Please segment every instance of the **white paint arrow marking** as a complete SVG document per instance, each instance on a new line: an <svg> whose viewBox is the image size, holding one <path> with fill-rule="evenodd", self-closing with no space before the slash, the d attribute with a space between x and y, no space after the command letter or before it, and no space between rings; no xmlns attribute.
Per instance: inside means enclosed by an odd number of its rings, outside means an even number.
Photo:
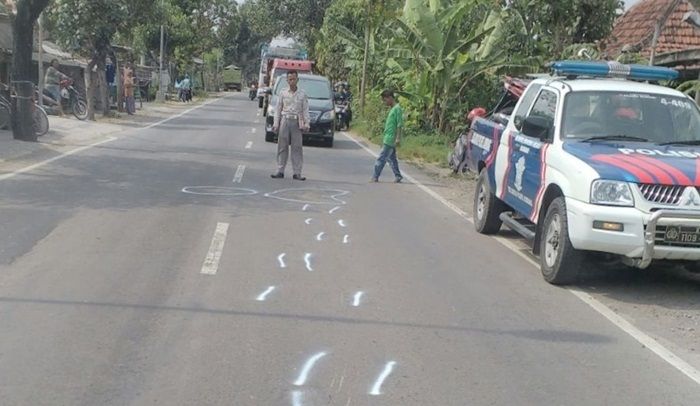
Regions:
<svg viewBox="0 0 700 406"><path fill-rule="evenodd" d="M321 232L316 236L316 240L318 241L322 241L323 239L324 234L325 236L325 232Z"/></svg>
<svg viewBox="0 0 700 406"><path fill-rule="evenodd" d="M359 292L355 293L353 303L352 305L355 307L359 307L360 302L361 298L364 294L364 292L362 291L357 291Z"/></svg>
<svg viewBox="0 0 700 406"><path fill-rule="evenodd" d="M385 365L384 369L378 377L373 386L369 394L375 396L381 395L381 387L384 381L391 373L396 363L395 361L390 361Z"/></svg>
<svg viewBox="0 0 700 406"><path fill-rule="evenodd" d="M338 224L342 227L347 227L345 221L341 219L342 220L338 220Z"/></svg>
<svg viewBox="0 0 700 406"><path fill-rule="evenodd" d="M311 260L312 254L310 253L306 253L304 257L304 260L306 265L306 269L309 271L313 271L310 260Z"/></svg>
<svg viewBox="0 0 700 406"><path fill-rule="evenodd" d="M333 214L334 213L342 207L339 206L337 206L335 207L328 212L329 214Z"/></svg>
<svg viewBox="0 0 700 406"><path fill-rule="evenodd" d="M277 258L277 259L279 263L280 268L286 268L286 265L284 261L284 257L286 256L286 253L281 253Z"/></svg>
<svg viewBox="0 0 700 406"><path fill-rule="evenodd" d="M300 374L296 381L294 383L295 386L303 386L306 382L309 373L317 361L328 354L325 352L319 352L308 359L304 365Z"/></svg>
<svg viewBox="0 0 700 406"><path fill-rule="evenodd" d="M245 149L251 149L253 144L253 142L252 141L248 141L245 147Z"/></svg>
<svg viewBox="0 0 700 406"><path fill-rule="evenodd" d="M233 182L236 183L241 183L245 170L245 165L239 165L234 176Z"/></svg>
<svg viewBox="0 0 700 406"><path fill-rule="evenodd" d="M229 224L227 223L217 223L217 225L211 242L209 250L205 258L201 271L202 274L215 275L218 269L220 260L226 240Z"/></svg>
<svg viewBox="0 0 700 406"><path fill-rule="evenodd" d="M269 286L269 287L255 299L258 301L265 301L268 294L275 290L275 286Z"/></svg>

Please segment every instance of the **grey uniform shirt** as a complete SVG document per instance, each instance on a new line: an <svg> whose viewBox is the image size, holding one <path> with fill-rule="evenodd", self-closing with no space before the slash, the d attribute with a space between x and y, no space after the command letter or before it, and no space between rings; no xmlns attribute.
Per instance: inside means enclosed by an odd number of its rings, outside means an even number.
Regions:
<svg viewBox="0 0 700 406"><path fill-rule="evenodd" d="M280 93L275 110L274 124L272 125L276 128L279 128L282 117L290 115L299 117L299 127L308 127L310 124L310 118L308 102L308 98L305 92L298 88L296 92L292 92L288 87Z"/></svg>

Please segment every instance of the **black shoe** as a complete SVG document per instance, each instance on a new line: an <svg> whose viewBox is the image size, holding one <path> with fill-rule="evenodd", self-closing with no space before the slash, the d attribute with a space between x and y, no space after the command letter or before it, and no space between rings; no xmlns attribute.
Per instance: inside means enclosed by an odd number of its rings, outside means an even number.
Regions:
<svg viewBox="0 0 700 406"><path fill-rule="evenodd" d="M278 179L284 178L284 175L285 174L277 172L279 173L271 174L271 176L270 174L271 178Z"/></svg>
<svg viewBox="0 0 700 406"><path fill-rule="evenodd" d="M295 174L294 176L293 174L293 178L294 180L305 181L306 179L307 178L300 175Z"/></svg>

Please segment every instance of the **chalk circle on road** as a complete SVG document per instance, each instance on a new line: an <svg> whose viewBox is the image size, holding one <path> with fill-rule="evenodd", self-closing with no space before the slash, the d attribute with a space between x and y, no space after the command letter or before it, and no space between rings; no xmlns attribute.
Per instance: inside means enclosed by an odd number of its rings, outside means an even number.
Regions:
<svg viewBox="0 0 700 406"><path fill-rule="evenodd" d="M341 204L345 206L346 202L340 198L350 194L350 192L345 190L335 189L300 188L292 188L290 189L283 189L264 194L265 197L276 199L289 202L311 204L323 204L336 205Z"/></svg>
<svg viewBox="0 0 700 406"><path fill-rule="evenodd" d="M241 188L213 186L190 186L184 187L181 191L187 194L211 196L223 196L227 197L236 196L249 196L259 194L256 190Z"/></svg>

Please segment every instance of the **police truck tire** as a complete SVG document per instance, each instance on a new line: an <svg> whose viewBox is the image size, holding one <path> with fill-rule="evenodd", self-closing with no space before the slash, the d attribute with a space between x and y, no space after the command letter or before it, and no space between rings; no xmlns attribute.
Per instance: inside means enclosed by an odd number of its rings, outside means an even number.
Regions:
<svg viewBox="0 0 700 406"><path fill-rule="evenodd" d="M578 278L586 262L586 253L574 248L569 237L566 205L564 197L558 197L552 201L547 210L542 228L540 242L540 264L542 275L547 282L556 285L562 285L574 283Z"/></svg>
<svg viewBox="0 0 700 406"><path fill-rule="evenodd" d="M487 170L483 169L480 173L478 178L474 195L474 203L473 208L474 224L477 232L484 234L495 234L501 229L502 222L499 216L505 210L505 206L494 194L491 190Z"/></svg>

